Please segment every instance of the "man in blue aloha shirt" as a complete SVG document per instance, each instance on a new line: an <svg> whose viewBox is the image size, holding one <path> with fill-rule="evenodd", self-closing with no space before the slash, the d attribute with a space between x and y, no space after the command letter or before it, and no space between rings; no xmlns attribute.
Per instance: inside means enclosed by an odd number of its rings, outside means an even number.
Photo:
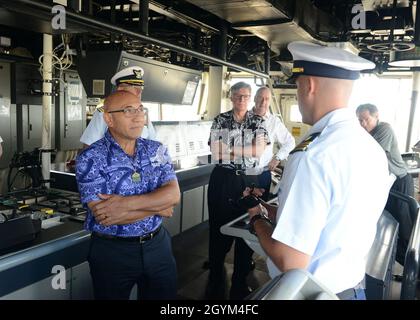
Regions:
<svg viewBox="0 0 420 320"><path fill-rule="evenodd" d="M76 177L82 201L89 209L84 227L92 233L88 260L90 267L96 299L128 299L133 286L137 283L140 299L174 299L176 295L176 263L172 252L170 235L162 225L162 217L171 217L174 206L179 202L180 193L178 184L171 160L166 149L160 142L139 138L145 122L143 107L137 96L125 91L118 91L106 98L104 106L104 118L109 128L104 137L93 144L79 155L76 162Z"/></svg>

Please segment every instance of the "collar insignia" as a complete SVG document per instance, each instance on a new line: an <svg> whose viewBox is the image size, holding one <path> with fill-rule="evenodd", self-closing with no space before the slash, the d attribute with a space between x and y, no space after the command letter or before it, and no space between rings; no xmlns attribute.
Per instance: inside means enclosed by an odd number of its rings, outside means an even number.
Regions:
<svg viewBox="0 0 420 320"><path fill-rule="evenodd" d="M293 153L302 151L306 151L308 147L320 134L320 132L316 132L318 133L314 133L304 140L291 151L290 154L294 154Z"/></svg>

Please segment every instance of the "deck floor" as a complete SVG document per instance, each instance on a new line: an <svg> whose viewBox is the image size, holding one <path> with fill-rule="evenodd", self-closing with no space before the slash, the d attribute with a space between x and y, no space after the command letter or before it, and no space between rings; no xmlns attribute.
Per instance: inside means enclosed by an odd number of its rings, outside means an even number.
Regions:
<svg viewBox="0 0 420 320"><path fill-rule="evenodd" d="M209 270L203 267L208 258L208 248L209 230L208 223L203 223L173 238L173 251L177 262L178 274L178 298L184 300L201 300L205 299L205 292ZM256 264L255 269L248 275L248 285L253 289L257 289L265 283L270 280L267 270L264 258L254 254L254 260ZM231 283L230 281L233 270L233 259L234 245L233 245L225 260L225 265L227 276L226 299L227 299Z"/></svg>
<svg viewBox="0 0 420 320"><path fill-rule="evenodd" d="M173 238L173 251L177 262L178 274L178 299L183 300L204 300L209 270L203 267L208 258L208 244L209 230L208 223L203 223ZM254 253L253 257L256 264L255 269L248 275L248 285L255 290L270 280L264 258ZM225 299L227 300L230 287L230 281L233 270L233 257L234 245L233 245L225 260L225 266L227 275L226 292ZM396 281L392 281L390 298L393 300L398 300L400 296L401 286L401 282ZM402 275L403 267L396 262L393 273ZM420 299L420 290L418 296Z"/></svg>

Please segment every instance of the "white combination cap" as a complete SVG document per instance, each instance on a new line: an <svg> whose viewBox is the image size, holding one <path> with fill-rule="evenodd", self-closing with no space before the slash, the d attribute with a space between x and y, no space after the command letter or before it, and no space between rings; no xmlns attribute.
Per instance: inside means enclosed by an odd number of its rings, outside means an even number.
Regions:
<svg viewBox="0 0 420 320"><path fill-rule="evenodd" d="M134 67L130 67L123 69L118 72L111 78L111 82L112 84L117 86L124 83L132 85L140 86L144 87L144 79L143 81L144 70L140 67L136 66Z"/></svg>
<svg viewBox="0 0 420 320"><path fill-rule="evenodd" d="M301 75L309 75L323 77L355 80L359 78L359 71L369 69L374 69L376 65L372 62L340 48L324 46L304 41L297 41L289 44L288 48L292 55L294 62L292 71L294 77Z"/></svg>

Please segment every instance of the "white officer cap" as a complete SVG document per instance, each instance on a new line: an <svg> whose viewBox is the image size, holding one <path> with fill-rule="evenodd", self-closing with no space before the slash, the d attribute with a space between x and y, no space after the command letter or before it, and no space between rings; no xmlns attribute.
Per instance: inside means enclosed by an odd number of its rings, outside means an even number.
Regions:
<svg viewBox="0 0 420 320"><path fill-rule="evenodd" d="M133 66L135 67L131 67L125 68L116 73L111 79L112 84L117 86L123 83L139 86L144 86L144 81L143 79L144 71L141 67L137 66Z"/></svg>
<svg viewBox="0 0 420 320"><path fill-rule="evenodd" d="M289 44L288 48L292 55L294 62L292 71L293 73L293 79L300 75L307 75L331 78L347 79L354 80L359 78L360 70L371 69L376 68L374 63L342 49L334 47L329 47L303 41L296 41Z"/></svg>

